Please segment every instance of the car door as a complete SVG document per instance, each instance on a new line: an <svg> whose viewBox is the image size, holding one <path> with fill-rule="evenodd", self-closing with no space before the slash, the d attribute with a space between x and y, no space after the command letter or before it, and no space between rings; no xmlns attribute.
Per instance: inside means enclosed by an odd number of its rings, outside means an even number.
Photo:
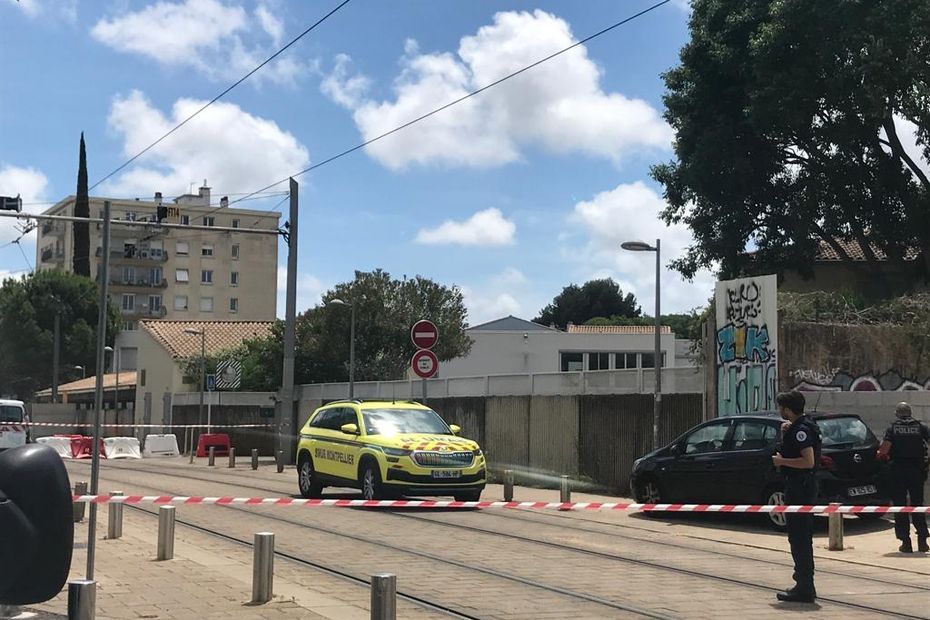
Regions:
<svg viewBox="0 0 930 620"><path fill-rule="evenodd" d="M340 409L325 409L318 412L310 422L308 430L308 441L315 471L319 474L335 476L334 460L327 458L331 449L332 427Z"/></svg>
<svg viewBox="0 0 930 620"><path fill-rule="evenodd" d="M779 434L778 421L752 420L735 420L725 459L719 465L719 480L722 493L721 501L727 503L745 503L754 504L759 502L766 487L773 474L772 456L776 449Z"/></svg>
<svg viewBox="0 0 930 620"><path fill-rule="evenodd" d="M353 407L344 407L339 410L339 414L333 430L337 433L336 449L338 453L335 465L339 477L349 480L357 480L357 469L362 443L360 435L345 433L340 429L346 424L355 424L357 428L361 429L358 412Z"/></svg>
<svg viewBox="0 0 930 620"><path fill-rule="evenodd" d="M664 489L671 501L678 502L717 503L724 495L718 480L718 472L722 462L726 457L726 449L731 427L731 419L720 419L699 427L687 435L676 445L673 458L666 469L663 481Z"/></svg>

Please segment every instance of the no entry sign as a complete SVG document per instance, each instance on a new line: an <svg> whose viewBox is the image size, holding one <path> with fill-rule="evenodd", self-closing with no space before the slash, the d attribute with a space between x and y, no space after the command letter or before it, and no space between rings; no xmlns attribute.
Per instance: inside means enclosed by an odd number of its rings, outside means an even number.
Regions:
<svg viewBox="0 0 930 620"><path fill-rule="evenodd" d="M438 341L438 330L434 323L428 320L419 320L413 327L411 331L411 338L414 345L419 349L432 349Z"/></svg>
<svg viewBox="0 0 930 620"><path fill-rule="evenodd" d="M435 375L438 369L438 359L432 351L428 350L419 350L414 355L411 362L411 366L414 373L423 379L427 379Z"/></svg>

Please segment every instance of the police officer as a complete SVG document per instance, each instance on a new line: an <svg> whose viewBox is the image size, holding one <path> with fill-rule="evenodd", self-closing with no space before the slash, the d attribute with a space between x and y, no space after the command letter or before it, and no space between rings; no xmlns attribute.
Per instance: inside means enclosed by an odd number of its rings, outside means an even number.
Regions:
<svg viewBox="0 0 930 620"><path fill-rule="evenodd" d="M785 501L787 505L814 505L817 499L818 491L815 473L820 458L821 442L820 430L816 423L804 413L805 399L800 391L778 393L776 400L780 414L785 421L781 449L772 456L773 465L780 468L784 477ZM813 530L813 515L808 513L786 513L788 539L795 567L794 573L795 587L777 594L778 600L788 602L814 602L816 595L814 583Z"/></svg>
<svg viewBox="0 0 930 620"><path fill-rule="evenodd" d="M924 424L913 418L910 404L901 401L896 407L896 419L887 430L878 452L880 457L890 456L892 480L892 502L898 506L907 506L909 494L911 506L923 506L924 494L924 483L927 477L927 445L930 441L930 429ZM905 553L913 553L910 536L908 514L895 514L895 535L902 542L898 550ZM928 544L928 528L925 514L912 513L911 517L917 533L919 551L926 552L930 551Z"/></svg>

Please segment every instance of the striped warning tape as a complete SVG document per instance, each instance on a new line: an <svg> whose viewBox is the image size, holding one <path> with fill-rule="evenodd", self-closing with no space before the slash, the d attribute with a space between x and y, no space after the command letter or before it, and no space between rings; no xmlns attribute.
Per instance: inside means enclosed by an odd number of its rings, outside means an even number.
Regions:
<svg viewBox="0 0 930 620"><path fill-rule="evenodd" d="M190 428L207 428L208 424L190 424L186 425L174 424L117 424L109 423L100 425L101 427L112 428L179 428L183 429ZM94 426L94 422L84 422L80 423L70 422L23 422L17 424L23 426L52 427L87 427ZM270 428L274 426L273 424L222 424L210 423L209 428Z"/></svg>
<svg viewBox="0 0 930 620"><path fill-rule="evenodd" d="M463 502L448 500L372 500L272 498L185 496L99 495L74 495L72 501L82 503L111 504L109 503L172 505L224 505L336 507L405 508L479 508L585 510L614 511L669 512L769 513L856 514L929 513L930 506L872 506L850 505L723 505L701 504L652 504L609 502L514 502L492 501Z"/></svg>

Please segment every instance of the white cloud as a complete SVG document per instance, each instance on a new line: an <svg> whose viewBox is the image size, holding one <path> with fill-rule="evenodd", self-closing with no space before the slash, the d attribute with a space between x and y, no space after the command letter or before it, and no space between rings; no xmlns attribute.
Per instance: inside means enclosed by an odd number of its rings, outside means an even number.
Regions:
<svg viewBox="0 0 930 620"><path fill-rule="evenodd" d="M280 128L275 122L248 113L235 104L219 102L212 105L191 122L192 127L174 134L137 161L135 166L106 184L103 190L111 195L148 195L157 190L169 195L187 192L190 182L206 178L218 193L250 192L280 178L286 174L306 167L310 161L307 149L290 133ZM203 105L204 101L181 99L175 102L170 115L166 115L152 105L140 91L133 91L129 96L115 98L108 119L108 127L122 139L124 156L134 155Z"/></svg>
<svg viewBox="0 0 930 620"><path fill-rule="evenodd" d="M509 267L494 277L492 281L495 285L502 286L518 286L526 284L528 280L524 274L518 269L511 267Z"/></svg>
<svg viewBox="0 0 930 620"><path fill-rule="evenodd" d="M345 54L336 55L334 70L329 74L324 76L321 86L322 92L341 105L350 108L360 105L363 97L370 85L370 81L367 77L357 74L350 77L349 70L351 63L351 58Z"/></svg>
<svg viewBox="0 0 930 620"><path fill-rule="evenodd" d="M665 268L669 261L681 255L694 238L684 224L666 225L659 217L659 212L665 208L664 200L654 191L641 182L622 184L612 190L599 193L590 200L577 203L570 218L571 222L581 227L588 235L587 243L582 245L563 245L563 255L577 264L580 276L586 279L597 277L613 277L625 291L633 292L646 312L652 312L655 287L655 261L653 253L623 251L620 246L623 241L641 240L653 245L656 239L661 239L663 313L681 312L705 305L713 290L714 276L708 271L700 271L691 283L684 281L680 275Z"/></svg>
<svg viewBox="0 0 930 620"><path fill-rule="evenodd" d="M411 164L438 164L478 167L498 166L520 159L523 147L538 146L555 153L581 152L617 161L631 152L670 148L673 133L657 111L646 102L601 89L601 72L582 45L552 60L418 124L415 129L401 131L368 147L369 154L390 169L401 169ZM401 73L394 83L395 100L379 101L363 98L366 85L358 74L349 78L346 57L337 58L335 70L323 81L322 90L335 101L353 111L355 121L365 140L370 139L576 42L566 21L540 10L529 12L502 12L495 15L493 24L481 27L475 35L462 37L457 52L421 54L415 41L406 41Z"/></svg>
<svg viewBox="0 0 930 620"><path fill-rule="evenodd" d="M500 246L513 244L517 226L511 221L506 219L499 209L491 208L476 213L466 220L461 222L447 220L438 227L431 229L423 229L419 231L416 239L418 243L435 245L440 244L450 244L484 246Z"/></svg>
<svg viewBox="0 0 930 620"><path fill-rule="evenodd" d="M24 204L23 213L42 213L49 205L30 204L48 200L48 178L39 170L29 167L25 168L6 164L0 164L0 195L14 197L19 194ZM20 235L16 227L19 221L12 218L0 218L0 242L5 243L14 239Z"/></svg>
<svg viewBox="0 0 930 620"><path fill-rule="evenodd" d="M311 274L298 273L297 284L297 298L296 309L299 314L321 303L323 294L331 288L319 278ZM285 265L279 265L277 275L277 317L284 319L286 308L287 270Z"/></svg>
<svg viewBox="0 0 930 620"><path fill-rule="evenodd" d="M241 6L227 5L217 0L185 0L177 3L161 1L134 12L124 12L109 19L100 19L90 32L94 39L118 51L147 57L165 66L193 67L214 81L235 79L251 70L272 53L271 46L262 43L269 38L276 46L283 35L283 24L263 5L259 5L251 19ZM256 82L266 78L276 83L291 84L305 67L288 55L284 55L252 76Z"/></svg>
<svg viewBox="0 0 930 620"><path fill-rule="evenodd" d="M77 0L7 0L7 3L17 7L30 19L35 19L40 17L46 20L53 19L60 19L73 24L77 19Z"/></svg>
<svg viewBox="0 0 930 620"><path fill-rule="evenodd" d="M469 325L476 325L505 316L512 315L531 320L544 304L542 300L537 298L529 280L520 270L513 267L508 267L500 272L491 276L484 281L461 287L468 313Z"/></svg>

